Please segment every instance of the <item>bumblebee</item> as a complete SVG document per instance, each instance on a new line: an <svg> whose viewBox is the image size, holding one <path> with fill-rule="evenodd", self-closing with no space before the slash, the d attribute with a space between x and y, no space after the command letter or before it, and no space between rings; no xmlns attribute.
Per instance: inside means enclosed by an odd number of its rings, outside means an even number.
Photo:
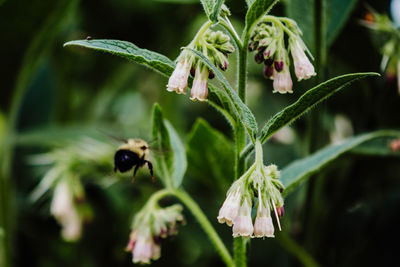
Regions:
<svg viewBox="0 0 400 267"><path fill-rule="evenodd" d="M118 170L122 173L130 170L134 167L132 183L134 182L135 176L138 169L146 164L148 167L153 180L154 180L153 169L152 163L149 160L149 155L150 149L148 143L141 139L132 138L132 139L125 140L125 144L121 145L118 149L114 157L114 173Z"/></svg>

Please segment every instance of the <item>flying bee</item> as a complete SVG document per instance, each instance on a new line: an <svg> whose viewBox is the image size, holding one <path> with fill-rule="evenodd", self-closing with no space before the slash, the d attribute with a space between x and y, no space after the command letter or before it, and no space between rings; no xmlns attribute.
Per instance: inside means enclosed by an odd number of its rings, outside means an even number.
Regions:
<svg viewBox="0 0 400 267"><path fill-rule="evenodd" d="M141 139L133 138L126 140L124 140L125 144L122 144L118 149L114 157L114 173L118 170L122 173L130 170L134 167L132 182L133 184L137 170L147 164L148 167L153 180L154 180L153 169L152 163L149 160L149 156L150 148L147 142Z"/></svg>

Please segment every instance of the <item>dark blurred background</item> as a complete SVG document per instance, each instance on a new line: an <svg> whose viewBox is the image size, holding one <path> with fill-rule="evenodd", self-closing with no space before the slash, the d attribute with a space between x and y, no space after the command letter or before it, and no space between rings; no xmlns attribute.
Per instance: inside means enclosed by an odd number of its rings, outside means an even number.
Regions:
<svg viewBox="0 0 400 267"><path fill-rule="evenodd" d="M104 189L91 179L85 185L87 197L94 210L94 220L85 226L82 240L76 243L67 243L60 238L60 227L49 214L49 200L45 199L37 203L29 203L28 196L44 173L26 163L30 155L47 151L60 141L78 136L95 134L100 129L107 129L124 137L139 136L145 139L150 139L151 109L154 102L161 103L165 116L177 129L184 142L198 117L204 118L211 126L225 134L227 139L232 140L230 128L222 116L207 104L191 102L187 97L169 93L164 89L168 79L134 63L120 58L79 48L62 48L66 41L88 37L126 40L174 59L179 55L181 47L189 43L205 19L201 6L197 1L149 0L60 0L56 1L44 0L2 0L0 6L1 44L0 55L1 80L0 101L0 137L10 121L14 121L17 132L17 147L11 162L11 197L16 200L13 211L15 236L12 244L13 264L17 266L131 266L131 255L123 251L128 239L131 219L152 192L161 187L160 182L152 183L143 172L133 187L128 178ZM347 154L313 177L312 182L301 187L286 200L287 215L283 220L283 230L322 266L375 266L394 265L398 262L396 242L400 236L398 227L400 202L399 158L359 154L355 152ZM395 78L383 75L379 78L359 81L322 104L308 114L312 119L312 113L321 112L319 125L323 142L315 144L314 150L330 143L329 134L336 131L335 118L340 115L350 122L353 134L388 128L399 128L400 122L399 109L400 99ZM374 35L358 22L365 17L367 4L379 12L389 14L390 1L372 1L355 1L342 27L330 45L322 76L324 80L344 73L368 71L380 72L380 48L385 36ZM202 151L188 153L189 167L183 185L199 203L230 249L232 229L217 223L216 216L232 177L230 166L220 165L222 178L209 171L205 159L204 166L196 158ZM156 266L218 266L223 265L206 236L190 214L186 211L187 224L179 228L179 235L162 243L162 258L152 263ZM290 95L272 95L272 83L262 77L262 67L254 63L249 53L248 105L254 111L260 125L275 113L301 96L316 80L294 83L294 93ZM302 118L294 123L289 131L293 138L286 142L272 141L265 145L265 162L277 164L281 169L293 160L307 155L307 128L311 118ZM287 243L278 234L276 239L252 240L249 249L249 266L302 266ZM231 21L241 31L246 10L244 1L225 1L232 13ZM285 6L296 0L281 1L272 11L273 15L291 14ZM227 74L230 81L234 82L235 70L233 62ZM313 14L305 12L301 19L307 20ZM304 30L305 40L314 33ZM166 199L165 203L173 203L174 199ZM20 101L18 108L12 103ZM236 56L232 55L229 60L234 61Z"/></svg>

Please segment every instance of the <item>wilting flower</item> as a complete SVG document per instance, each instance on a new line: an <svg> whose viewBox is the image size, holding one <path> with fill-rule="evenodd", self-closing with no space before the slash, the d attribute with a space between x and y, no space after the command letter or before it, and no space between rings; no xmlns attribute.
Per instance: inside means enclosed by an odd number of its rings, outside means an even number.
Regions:
<svg viewBox="0 0 400 267"><path fill-rule="evenodd" d="M293 93L292 88L293 85L288 67L288 66L283 65L283 70L279 72L277 70L274 74L274 78L273 87L274 88L273 93L274 93L278 92L282 94L289 93Z"/></svg>
<svg viewBox="0 0 400 267"><path fill-rule="evenodd" d="M227 223L230 227L233 223L233 237L241 236L246 237L274 237L274 228L271 215L271 210L276 214L276 222L280 231L281 230L279 219L284 214L282 192L284 187L279 180L280 173L275 165L264 166L262 159L262 149L261 144L257 139L256 146L256 159L253 165L237 180L233 183L228 191L227 197L220 210L217 218L220 223ZM258 201L257 215L253 226L251 212L253 204L253 200L257 195Z"/></svg>
<svg viewBox="0 0 400 267"><path fill-rule="evenodd" d="M293 60L294 61L295 73L299 82L303 79L308 79L311 77L316 75L314 68L304 51L306 50L305 46L303 43L296 39L297 40L291 40L290 43L290 49Z"/></svg>
<svg viewBox="0 0 400 267"><path fill-rule="evenodd" d="M205 101L207 100L208 92L208 80L209 72L207 68L208 67L202 66L199 63L196 69L193 85L191 91L191 98L189 99L194 100Z"/></svg>
<svg viewBox="0 0 400 267"><path fill-rule="evenodd" d="M184 54L178 62L176 67L169 79L167 87L167 90L171 92L175 90L178 94L182 94L186 93L186 89L188 85L188 79L192 65L192 60L190 56L184 56L187 54Z"/></svg>
<svg viewBox="0 0 400 267"><path fill-rule="evenodd" d="M253 227L251 215L251 202L248 198L244 198L242 205L240 207L238 214L234 220L233 231L233 236L235 237L242 236L247 237L251 237L253 233Z"/></svg>
<svg viewBox="0 0 400 267"><path fill-rule="evenodd" d="M135 216L129 241L125 250L132 253L132 259L133 263L144 263L149 264L151 260L156 260L160 258L161 252L161 247L160 245L161 239L177 233L177 229L176 225L178 222L182 223L184 219L181 213L182 209L182 205L174 205L164 208L160 208L154 201L150 200L148 205L145 205L143 209Z"/></svg>

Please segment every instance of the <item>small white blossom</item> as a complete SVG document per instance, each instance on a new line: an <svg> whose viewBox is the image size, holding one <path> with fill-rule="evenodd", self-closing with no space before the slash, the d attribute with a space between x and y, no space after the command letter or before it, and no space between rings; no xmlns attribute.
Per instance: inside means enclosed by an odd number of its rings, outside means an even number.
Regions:
<svg viewBox="0 0 400 267"><path fill-rule="evenodd" d="M62 226L62 237L67 241L75 241L79 239L81 235L82 231L82 219L79 215L77 210L74 204L74 198L73 194L66 181L59 181L54 190L53 197L51 204L50 211L51 213Z"/></svg>
<svg viewBox="0 0 400 267"><path fill-rule="evenodd" d="M227 197L220 210L219 209L219 214L217 218L219 223L225 223L229 226L232 226L234 220L238 214L239 213L239 209L241 197L241 194L237 191L233 192L230 192Z"/></svg>
<svg viewBox="0 0 400 267"><path fill-rule="evenodd" d="M205 101L207 100L208 92L208 79L209 73L208 69L204 66L203 67L199 66L197 66L194 79L193 84L191 91L191 97L190 99L194 101L197 100L201 101Z"/></svg>
<svg viewBox="0 0 400 267"><path fill-rule="evenodd" d="M169 79L167 87L167 91L171 91L169 92L175 91L179 94L183 94L186 93L186 89L188 84L188 79L192 65L192 64L191 60L185 57L181 57L183 58L178 62L176 67Z"/></svg>
<svg viewBox="0 0 400 267"><path fill-rule="evenodd" d="M133 254L133 260L132 258L133 263L144 263L149 264L151 259L153 255L152 253L153 249L152 250L153 244L154 242L152 237L149 232L147 233L138 233L138 235L132 252Z"/></svg>
<svg viewBox="0 0 400 267"><path fill-rule="evenodd" d="M298 81L301 81L303 79L308 79L311 77L316 75L314 68L304 51L305 49L298 39L290 42L290 48L291 54L293 58L295 70L296 77L298 78Z"/></svg>
<svg viewBox="0 0 400 267"><path fill-rule="evenodd" d="M288 93L293 93L292 88L293 85L288 67L287 65L284 65L283 70L279 72L275 72L274 76L273 89L274 87L273 93L280 92L278 93L284 94L290 92Z"/></svg>
<svg viewBox="0 0 400 267"><path fill-rule="evenodd" d="M242 236L247 237L251 237L253 233L254 228L253 227L251 215L251 207L249 199L245 199L240 207L238 216L234 219L233 230L233 237L237 237Z"/></svg>
<svg viewBox="0 0 400 267"><path fill-rule="evenodd" d="M263 203L260 190L259 191L259 202L257 212L257 214L254 225L254 236L257 237L274 237L274 228L272 220L270 213L270 209L267 203Z"/></svg>

